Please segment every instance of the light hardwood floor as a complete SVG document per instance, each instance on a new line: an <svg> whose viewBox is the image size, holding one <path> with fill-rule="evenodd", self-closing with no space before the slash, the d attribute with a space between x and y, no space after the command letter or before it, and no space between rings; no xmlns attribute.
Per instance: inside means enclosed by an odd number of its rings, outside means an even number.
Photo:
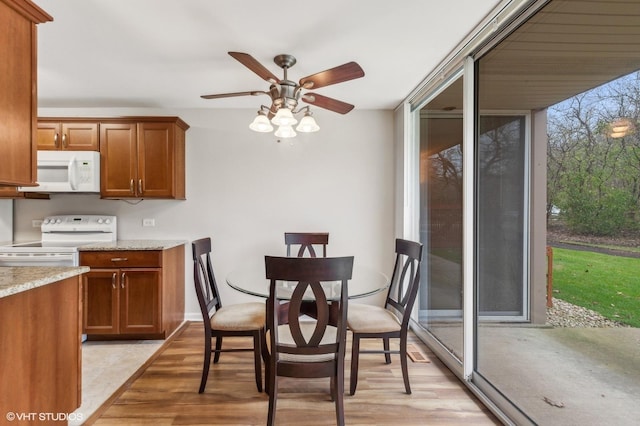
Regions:
<svg viewBox="0 0 640 426"><path fill-rule="evenodd" d="M191 323L169 343L159 356L131 383L112 404L99 410L100 417L94 420L96 425L128 424L183 425L211 424L230 425L262 425L266 423L269 396L257 392L254 379L252 354L248 352L222 354L220 362L212 365L205 394L197 394L201 375L203 335L201 323ZM382 355L368 354L361 355L357 393L353 396L345 395L345 423L351 425L498 425L501 424L418 339L412 335L411 342L418 347L430 362L426 363L409 363L412 391L411 395L405 394L398 356L392 356L392 364L386 365ZM334 405L330 400L328 392L328 379L280 379L276 420L280 425L335 425ZM250 346L249 339L230 338L224 343ZM346 356L345 386L348 390L350 354ZM363 341L362 347L372 346L374 342Z"/></svg>

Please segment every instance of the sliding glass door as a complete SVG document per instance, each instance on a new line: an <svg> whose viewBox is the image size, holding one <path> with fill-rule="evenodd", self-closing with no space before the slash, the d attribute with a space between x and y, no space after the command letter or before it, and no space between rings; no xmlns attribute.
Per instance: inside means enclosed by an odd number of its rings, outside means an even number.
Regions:
<svg viewBox="0 0 640 426"><path fill-rule="evenodd" d="M420 110L420 240L425 245L424 270L421 279L419 306L419 321L458 363L463 360L463 332L462 323L463 315L462 248L463 183L462 152L463 125L462 104L462 77L459 77Z"/></svg>

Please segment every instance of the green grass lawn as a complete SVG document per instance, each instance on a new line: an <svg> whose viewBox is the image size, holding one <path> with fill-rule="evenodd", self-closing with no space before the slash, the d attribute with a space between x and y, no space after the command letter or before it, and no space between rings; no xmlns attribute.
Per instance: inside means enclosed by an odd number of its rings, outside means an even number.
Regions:
<svg viewBox="0 0 640 426"><path fill-rule="evenodd" d="M553 248L553 296L573 304L593 310L610 319L636 327L640 327L640 259L621 257L583 251Z"/></svg>

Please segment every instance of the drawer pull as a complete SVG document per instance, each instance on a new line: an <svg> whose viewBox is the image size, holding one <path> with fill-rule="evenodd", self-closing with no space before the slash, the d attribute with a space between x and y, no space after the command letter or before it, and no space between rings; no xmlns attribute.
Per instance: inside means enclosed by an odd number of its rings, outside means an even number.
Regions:
<svg viewBox="0 0 640 426"><path fill-rule="evenodd" d="M112 258L111 261L114 262L128 261L128 258L124 257L120 257L118 258Z"/></svg>

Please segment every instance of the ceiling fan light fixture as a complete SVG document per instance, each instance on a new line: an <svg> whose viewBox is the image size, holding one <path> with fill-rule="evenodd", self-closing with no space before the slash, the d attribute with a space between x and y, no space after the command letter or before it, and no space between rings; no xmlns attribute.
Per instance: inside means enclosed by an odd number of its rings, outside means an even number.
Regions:
<svg viewBox="0 0 640 426"><path fill-rule="evenodd" d="M259 111L257 116L255 117L253 121L249 126L250 129L257 132L264 133L273 131L273 127L270 122L267 116L261 111Z"/></svg>
<svg viewBox="0 0 640 426"><path fill-rule="evenodd" d="M308 133L315 132L319 131L320 127L312 116L310 112L307 112L300 122L296 128L297 131L304 133Z"/></svg>
<svg viewBox="0 0 640 426"><path fill-rule="evenodd" d="M286 126L290 127L294 125L298 122L296 118L293 115L291 110L287 108L279 108L276 113L276 115L272 118L271 122L276 125L281 126Z"/></svg>
<svg viewBox="0 0 640 426"><path fill-rule="evenodd" d="M277 77L252 56L246 53L230 51L228 54L262 79L270 84L269 90L257 90L240 92L200 95L205 99L215 99L242 96L248 96L267 95L271 101L270 106L262 105L257 115L249 126L251 130L262 133L272 132L276 126L275 136L281 138L292 138L297 135L294 126L297 131L305 133L317 132L320 128L313 117L308 106L299 109L299 100L311 105L345 115L353 109L354 105L316 93L304 92L309 89L316 89L364 77L365 73L357 63L352 61L302 78L296 82L288 79L288 70L296 64L296 58L288 54L282 54L274 57L274 61L283 71L283 79ZM305 113L299 123L295 115Z"/></svg>
<svg viewBox="0 0 640 426"><path fill-rule="evenodd" d="M293 128L294 127L284 125L280 126L279 126L278 130L274 133L275 136L281 138L292 138L296 136L297 135Z"/></svg>

